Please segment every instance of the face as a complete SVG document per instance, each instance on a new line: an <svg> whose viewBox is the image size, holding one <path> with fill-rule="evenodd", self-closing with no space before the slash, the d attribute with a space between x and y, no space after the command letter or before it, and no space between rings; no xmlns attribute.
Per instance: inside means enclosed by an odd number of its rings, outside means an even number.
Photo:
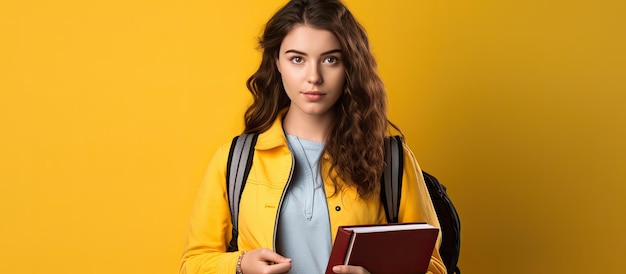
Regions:
<svg viewBox="0 0 626 274"><path fill-rule="evenodd" d="M345 79L345 74L340 43L332 32L325 30L317 29L303 25L298 25L289 32L282 42L278 59L276 60L277 66L282 78L282 83L291 102L289 114L299 114L325 116L332 115L331 109L343 92Z"/></svg>

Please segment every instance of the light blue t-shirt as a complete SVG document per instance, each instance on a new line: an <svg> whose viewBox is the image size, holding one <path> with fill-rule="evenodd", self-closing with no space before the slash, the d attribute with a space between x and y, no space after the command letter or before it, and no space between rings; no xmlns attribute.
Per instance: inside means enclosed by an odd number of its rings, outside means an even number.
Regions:
<svg viewBox="0 0 626 274"><path fill-rule="evenodd" d="M324 273L332 248L328 209L321 175L319 167L319 159L325 143L300 139L295 136L288 135L287 139L295 160L295 167L283 201L279 215L277 233L277 250L279 254L292 259L292 267L290 273L310 273L315 274Z"/></svg>

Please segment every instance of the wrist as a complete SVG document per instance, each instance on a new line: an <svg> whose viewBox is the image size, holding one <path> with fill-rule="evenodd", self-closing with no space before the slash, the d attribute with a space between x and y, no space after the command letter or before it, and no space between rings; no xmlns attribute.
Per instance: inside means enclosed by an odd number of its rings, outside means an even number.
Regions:
<svg viewBox="0 0 626 274"><path fill-rule="evenodd" d="M243 274L241 266L242 261L244 254L245 256L246 251L243 251L239 256L237 260L236 269L236 274Z"/></svg>

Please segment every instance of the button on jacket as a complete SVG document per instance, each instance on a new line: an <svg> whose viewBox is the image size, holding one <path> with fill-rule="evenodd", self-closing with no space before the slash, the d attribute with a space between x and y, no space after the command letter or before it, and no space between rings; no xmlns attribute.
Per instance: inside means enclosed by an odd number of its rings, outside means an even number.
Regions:
<svg viewBox="0 0 626 274"><path fill-rule="evenodd" d="M237 259L241 251L259 248L275 249L275 240L279 209L284 192L291 176L293 161L282 126L282 117L278 117L269 130L258 135L252 166L241 198L239 216L239 235L238 242L239 252L226 252L231 236L232 227L228 202L225 175L230 143L224 144L218 149L210 163L202 183L192 211L185 249L182 259L180 273L235 273ZM355 188L346 186L333 196L334 186L328 175L329 167L327 163L322 166L322 173L327 200L333 242L338 226L382 223L386 223L385 211L378 194L367 200L359 198ZM420 169L411 151L404 145L404 168L401 201L399 215L399 222L424 222L439 227L439 223ZM438 240L428 269L429 273L447 273L438 252L440 240Z"/></svg>

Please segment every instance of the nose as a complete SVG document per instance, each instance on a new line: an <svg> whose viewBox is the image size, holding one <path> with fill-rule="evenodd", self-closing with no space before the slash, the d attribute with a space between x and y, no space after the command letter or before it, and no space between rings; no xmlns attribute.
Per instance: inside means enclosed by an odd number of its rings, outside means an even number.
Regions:
<svg viewBox="0 0 626 274"><path fill-rule="evenodd" d="M312 63L309 69L307 82L314 85L318 85L322 83L323 79L321 69L321 67L317 64Z"/></svg>

